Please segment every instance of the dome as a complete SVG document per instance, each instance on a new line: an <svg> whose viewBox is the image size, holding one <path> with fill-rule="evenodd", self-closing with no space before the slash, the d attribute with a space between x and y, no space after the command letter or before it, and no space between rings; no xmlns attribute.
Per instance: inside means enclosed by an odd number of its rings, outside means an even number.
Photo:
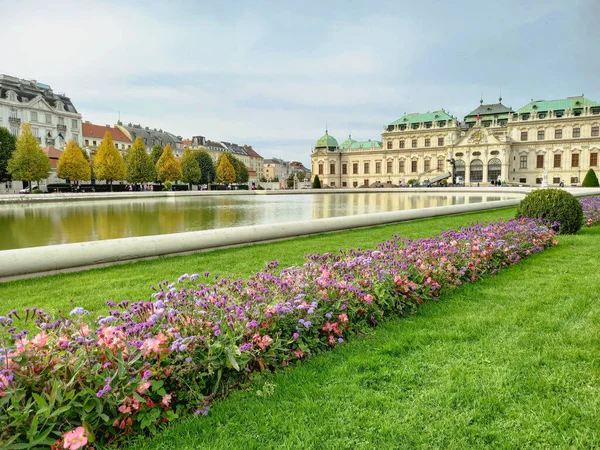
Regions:
<svg viewBox="0 0 600 450"><path fill-rule="evenodd" d="M330 150L334 150L338 148L338 143L336 139L328 134L327 130L325 134L325 135L320 138L316 143L315 145L315 149L319 149L324 148Z"/></svg>
<svg viewBox="0 0 600 450"><path fill-rule="evenodd" d="M340 149L346 149L351 148L352 144L357 142L357 141L352 139L350 135L349 135L348 139L341 143L343 144L340 145Z"/></svg>

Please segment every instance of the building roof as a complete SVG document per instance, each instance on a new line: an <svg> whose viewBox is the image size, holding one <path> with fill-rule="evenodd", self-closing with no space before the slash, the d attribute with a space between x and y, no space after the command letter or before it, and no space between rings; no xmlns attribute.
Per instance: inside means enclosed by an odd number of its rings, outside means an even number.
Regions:
<svg viewBox="0 0 600 450"><path fill-rule="evenodd" d="M320 148L336 148L338 147L338 143L336 139L328 134L328 132L326 129L326 133L315 143L315 149Z"/></svg>
<svg viewBox="0 0 600 450"><path fill-rule="evenodd" d="M253 157L262 158L262 156L255 151L252 147L251 145L244 145L243 147L249 156Z"/></svg>
<svg viewBox="0 0 600 450"><path fill-rule="evenodd" d="M151 147L158 144L163 147L169 144L173 148L178 148L181 142L181 138L171 133L164 131L161 129L157 130L156 128L152 129L148 127L143 127L139 124L131 124L123 125L120 121L116 125L123 127L130 135L133 142L139 135L147 147Z"/></svg>
<svg viewBox="0 0 600 450"><path fill-rule="evenodd" d="M49 157L50 161L52 167L57 167L57 164L59 159L63 152L59 150L52 146L48 146L43 148L44 153Z"/></svg>
<svg viewBox="0 0 600 450"><path fill-rule="evenodd" d="M465 116L465 121L467 121L467 118L471 118L475 119L479 114L481 118L482 117L487 115L491 115L498 116L498 118L507 118L509 113L513 111L511 107L507 107L500 102L495 104L482 104L477 108Z"/></svg>
<svg viewBox="0 0 600 450"><path fill-rule="evenodd" d="M530 113L534 111L540 112L553 110L557 111L561 110L581 108L585 106L600 106L598 103L583 97L584 96L573 96L566 99L553 100L547 101L543 100L533 101L524 106L516 112L520 114L525 113Z"/></svg>
<svg viewBox="0 0 600 450"><path fill-rule="evenodd" d="M32 80L21 79L4 74L0 76L0 98L6 99L8 91L14 91L19 102L26 104L38 96L40 96L51 106L58 109L58 104L62 103L65 111L78 114L77 110L72 103L69 97L63 94L54 93L49 85Z"/></svg>
<svg viewBox="0 0 600 450"><path fill-rule="evenodd" d="M358 141L352 139L350 134L347 139L338 147L341 149L347 149L354 143Z"/></svg>
<svg viewBox="0 0 600 450"><path fill-rule="evenodd" d="M192 140L190 139L186 139L181 141L181 146L187 146L192 145Z"/></svg>
<svg viewBox="0 0 600 450"><path fill-rule="evenodd" d="M111 134L113 141L123 142L128 143L132 142L128 136L119 129L115 127L96 125L85 121L82 125L82 133L84 138L91 138L102 139L107 131Z"/></svg>
<svg viewBox="0 0 600 450"><path fill-rule="evenodd" d="M370 150L381 149L381 142L376 140L369 140L365 141L353 141L351 145L347 147L343 148L343 150ZM342 149L341 145L340 147L341 151Z"/></svg>
<svg viewBox="0 0 600 450"><path fill-rule="evenodd" d="M397 120L391 123L390 125L394 125L405 124L409 125L415 123L420 123L437 121L446 120L453 120L453 117L451 116L442 109L436 111L424 113L414 113L406 114Z"/></svg>

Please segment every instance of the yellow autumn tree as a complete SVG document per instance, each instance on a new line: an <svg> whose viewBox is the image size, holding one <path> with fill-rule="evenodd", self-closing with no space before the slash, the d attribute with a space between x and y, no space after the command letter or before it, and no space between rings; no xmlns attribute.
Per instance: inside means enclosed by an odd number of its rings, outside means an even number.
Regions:
<svg viewBox="0 0 600 450"><path fill-rule="evenodd" d="M126 167L122 157L118 150L115 148L111 133L106 131L103 140L97 150L94 160L94 172L97 180L106 180L110 185L112 190L112 185L113 181L124 180L126 176Z"/></svg>
<svg viewBox="0 0 600 450"><path fill-rule="evenodd" d="M82 151L75 140L71 139L60 157L57 166L57 174L59 178L66 179L78 182L79 181L90 180L91 174L91 168Z"/></svg>
<svg viewBox="0 0 600 450"><path fill-rule="evenodd" d="M235 170L232 164L226 154L223 154L220 159L219 163L216 170L217 180L222 183L227 185L234 182L236 179L236 175Z"/></svg>
<svg viewBox="0 0 600 450"><path fill-rule="evenodd" d="M8 162L8 172L12 175L12 179L17 180L27 181L31 191L31 181L39 181L47 178L51 168L50 160L41 148L37 140L33 135L29 123L23 123L21 127L21 132L17 140L16 148Z"/></svg>
<svg viewBox="0 0 600 450"><path fill-rule="evenodd" d="M171 146L167 143L159 159L156 164L157 176L158 180L162 182L165 181L175 181L182 178L182 171L180 163L175 158Z"/></svg>

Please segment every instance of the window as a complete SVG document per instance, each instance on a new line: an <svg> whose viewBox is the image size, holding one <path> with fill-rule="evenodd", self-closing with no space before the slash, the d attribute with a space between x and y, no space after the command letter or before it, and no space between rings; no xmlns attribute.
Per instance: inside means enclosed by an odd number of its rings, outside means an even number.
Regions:
<svg viewBox="0 0 600 450"><path fill-rule="evenodd" d="M370 170L369 163L370 162L365 162L364 165L364 173L367 174L369 173L369 168Z"/></svg>
<svg viewBox="0 0 600 450"><path fill-rule="evenodd" d="M93 142L93 146L96 146L97 145L97 141L94 140Z"/></svg>
<svg viewBox="0 0 600 450"><path fill-rule="evenodd" d="M33 122L37 122L38 120L38 116L37 112L33 111L30 114L32 123Z"/></svg>
<svg viewBox="0 0 600 450"><path fill-rule="evenodd" d="M78 140L78 134L74 134L76 133L72 134L72 139L76 141L76 142L80 142Z"/></svg>
<svg viewBox="0 0 600 450"><path fill-rule="evenodd" d="M77 128L78 124L77 120L76 119L72 119L72 128Z"/></svg>
<svg viewBox="0 0 600 450"><path fill-rule="evenodd" d="M412 139L412 148L416 148L417 146L417 139Z"/></svg>
<svg viewBox="0 0 600 450"><path fill-rule="evenodd" d="M560 168L561 166L561 154L555 154L554 157L554 168Z"/></svg>
<svg viewBox="0 0 600 450"><path fill-rule="evenodd" d="M591 129L591 136L599 136L600 127L596 126L592 126Z"/></svg>
<svg viewBox="0 0 600 450"><path fill-rule="evenodd" d="M40 137L39 132L39 128L35 127L32 127L31 130L34 137L38 138Z"/></svg>
<svg viewBox="0 0 600 450"><path fill-rule="evenodd" d="M358 163L353 163L353 174L358 174Z"/></svg>
<svg viewBox="0 0 600 450"><path fill-rule="evenodd" d="M390 140L388 141L387 142L387 149L392 149L392 141Z"/></svg>
<svg viewBox="0 0 600 450"><path fill-rule="evenodd" d="M431 161L427 159L427 160L424 161L424 171L428 171L431 170Z"/></svg>
<svg viewBox="0 0 600 450"><path fill-rule="evenodd" d="M63 117L59 117L58 120L58 124L60 125L64 125L64 119Z"/></svg>
<svg viewBox="0 0 600 450"><path fill-rule="evenodd" d="M15 135L13 136L18 136L19 130L19 128L17 127L11 127L11 134Z"/></svg>
<svg viewBox="0 0 600 450"><path fill-rule="evenodd" d="M335 181L331 181L333 182L330 182L330 186L333 187L335 186Z"/></svg>
<svg viewBox="0 0 600 450"><path fill-rule="evenodd" d="M399 171L400 173L404 173L405 171L405 161L403 160L401 161L399 161Z"/></svg>
<svg viewBox="0 0 600 450"><path fill-rule="evenodd" d="M555 139L562 139L563 135L563 130L561 128L557 128L556 130L555 128Z"/></svg>
<svg viewBox="0 0 600 450"><path fill-rule="evenodd" d="M520 168L522 169L526 169L527 167L527 156L525 155L521 156L520 157Z"/></svg>
<svg viewBox="0 0 600 450"><path fill-rule="evenodd" d="M399 144L399 148L405 148L405 142L404 140L400 140Z"/></svg>
<svg viewBox="0 0 600 450"><path fill-rule="evenodd" d="M344 163L342 165L342 174L345 175L347 174L347 165L348 164Z"/></svg>
<svg viewBox="0 0 600 450"><path fill-rule="evenodd" d="M329 173L331 174L335 174L335 165L336 164L332 163L331 162L330 167Z"/></svg>
<svg viewBox="0 0 600 450"><path fill-rule="evenodd" d="M50 114L45 114L45 123L50 124L52 123L51 116Z"/></svg>
<svg viewBox="0 0 600 450"><path fill-rule="evenodd" d="M571 166L574 167L579 167L579 154L575 153L573 155L572 153L572 157Z"/></svg>
<svg viewBox="0 0 600 450"><path fill-rule="evenodd" d="M578 177L571 177L571 184L575 184L579 183Z"/></svg>
<svg viewBox="0 0 600 450"><path fill-rule="evenodd" d="M561 182L560 177L553 177L553 184L559 184Z"/></svg>
<svg viewBox="0 0 600 450"><path fill-rule="evenodd" d="M526 184L527 180L526 178L521 178L520 177L519 182L524 184L525 182Z"/></svg>
<svg viewBox="0 0 600 450"><path fill-rule="evenodd" d="M342 187L347 187L347 182L342 182Z"/></svg>
<svg viewBox="0 0 600 450"><path fill-rule="evenodd" d="M89 140L86 139L85 141L85 145L88 146L89 144Z"/></svg>
<svg viewBox="0 0 600 450"><path fill-rule="evenodd" d="M430 138L426 138L425 141L425 147L430 147Z"/></svg>
<svg viewBox="0 0 600 450"><path fill-rule="evenodd" d="M594 167L598 166L598 153L590 153L590 166L592 166Z"/></svg>
<svg viewBox="0 0 600 450"><path fill-rule="evenodd" d="M444 160L442 159L438 159L437 162L437 170L441 172L442 171L444 170Z"/></svg>
<svg viewBox="0 0 600 450"><path fill-rule="evenodd" d="M543 168L544 166L544 155L537 155L536 158L536 168Z"/></svg>
<svg viewBox="0 0 600 450"><path fill-rule="evenodd" d="M411 162L411 172L416 173L417 171L417 162L418 161L414 160L412 161Z"/></svg>
<svg viewBox="0 0 600 450"><path fill-rule="evenodd" d="M378 161L376 163L375 173L380 174L381 172L381 163L382 162Z"/></svg>
<svg viewBox="0 0 600 450"><path fill-rule="evenodd" d="M542 178L536 178L536 184L542 184Z"/></svg>
<svg viewBox="0 0 600 450"><path fill-rule="evenodd" d="M521 131L521 141L527 141L528 139L528 132L526 131Z"/></svg>
<svg viewBox="0 0 600 450"><path fill-rule="evenodd" d="M579 127L575 127L574 129L573 127L573 135L574 139L576 137L580 137L580 129Z"/></svg>
<svg viewBox="0 0 600 450"><path fill-rule="evenodd" d="M440 138L438 138L438 146L444 146L444 138L442 137Z"/></svg>
<svg viewBox="0 0 600 450"><path fill-rule="evenodd" d="M389 174L393 172L393 162L392 160L388 160L387 163L387 173Z"/></svg>
<svg viewBox="0 0 600 450"><path fill-rule="evenodd" d="M323 165L321 162L319 165L319 175L323 175Z"/></svg>
<svg viewBox="0 0 600 450"><path fill-rule="evenodd" d="M545 131L543 130L538 130L537 137L538 140L544 140L545 136Z"/></svg>

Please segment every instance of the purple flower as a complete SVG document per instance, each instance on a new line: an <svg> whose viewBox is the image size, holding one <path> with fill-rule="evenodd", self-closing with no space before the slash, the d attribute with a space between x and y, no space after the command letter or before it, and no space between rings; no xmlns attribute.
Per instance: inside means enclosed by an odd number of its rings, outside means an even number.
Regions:
<svg viewBox="0 0 600 450"><path fill-rule="evenodd" d="M252 348L252 343L245 343L240 346L239 349L241 352L246 351Z"/></svg>
<svg viewBox="0 0 600 450"><path fill-rule="evenodd" d="M293 334L293 339L296 340L298 339L300 335L296 332L296 333Z"/></svg>
<svg viewBox="0 0 600 450"><path fill-rule="evenodd" d="M86 310L82 307L75 307L70 313L71 317L73 315L85 315L89 314L89 311Z"/></svg>
<svg viewBox="0 0 600 450"><path fill-rule="evenodd" d="M249 321L246 325L246 328L254 328L258 327L258 324L256 320L251 320L253 321Z"/></svg>
<svg viewBox="0 0 600 450"><path fill-rule="evenodd" d="M214 331L214 336L218 336L217 337L221 335L221 331L220 329L216 329L218 330Z"/></svg>

